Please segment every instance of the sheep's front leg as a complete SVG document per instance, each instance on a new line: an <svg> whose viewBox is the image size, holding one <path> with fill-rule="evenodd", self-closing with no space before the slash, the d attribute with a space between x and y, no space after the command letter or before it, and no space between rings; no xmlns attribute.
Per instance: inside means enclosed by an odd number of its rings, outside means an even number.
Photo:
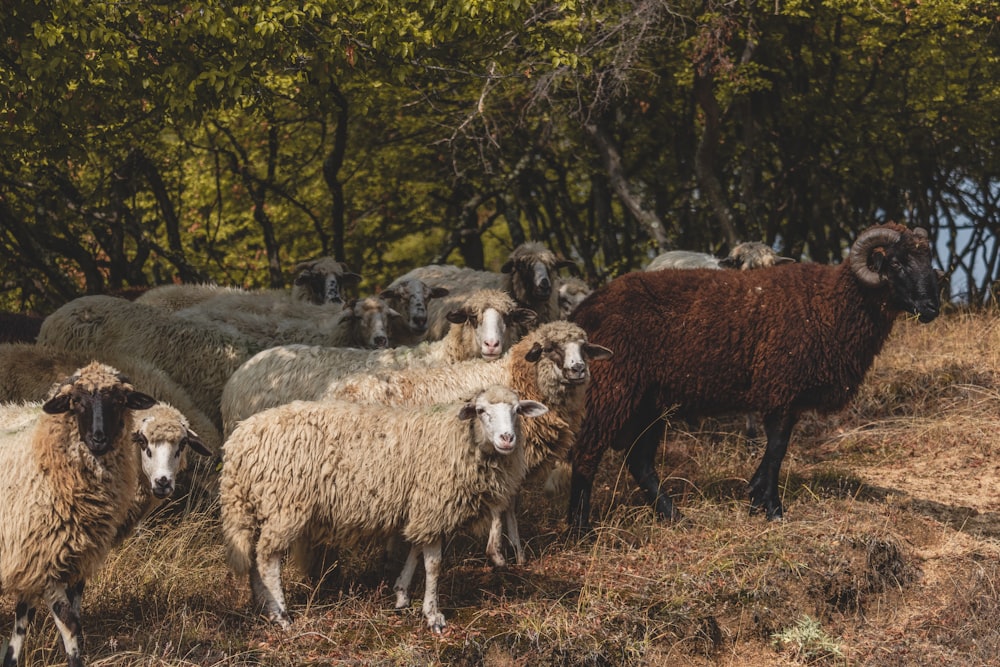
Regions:
<svg viewBox="0 0 1000 667"><path fill-rule="evenodd" d="M14 630L9 642L7 648L3 661L3 667L13 667L18 664L19 658L24 642L28 627L33 621L35 612L35 608L23 600L18 600L15 609L15 621Z"/></svg>
<svg viewBox="0 0 1000 667"><path fill-rule="evenodd" d="M515 551L515 560L518 565L523 565L525 562L525 555L523 546L519 534L519 529L517 519L517 514L519 502L519 495L516 494L511 500L509 505L504 514L508 537Z"/></svg>
<svg viewBox="0 0 1000 667"><path fill-rule="evenodd" d="M502 540L503 526L502 511L494 506L491 510L491 521L489 534L486 549L486 554L495 568L501 569L506 567L507 563L502 551Z"/></svg>
<svg viewBox="0 0 1000 667"><path fill-rule="evenodd" d="M271 554L265 558L257 557L250 571L250 579L251 587L254 597L258 604L262 604L266 615L269 620L278 624L286 631L291 627L291 621L287 609L281 585L281 554Z"/></svg>
<svg viewBox="0 0 1000 667"><path fill-rule="evenodd" d="M425 574L425 591L423 605L423 613L427 621L428 627L434 632L440 634L446 625L444 615L440 612L438 604L438 582L442 559L442 540L438 539L434 542L423 546Z"/></svg>
<svg viewBox="0 0 1000 667"><path fill-rule="evenodd" d="M633 477L646 496L647 500L653 507L658 517L672 521L680 519L680 514L674 507L670 498L662 492L659 477L655 469L655 459L657 450L664 431L663 422L657 421L639 435L627 453L626 458L627 465Z"/></svg>
<svg viewBox="0 0 1000 667"><path fill-rule="evenodd" d="M51 583L46 588L44 596L56 626L62 638L67 657L68 667L83 667L82 652L83 637L80 617L76 610L67 593L67 587L61 583Z"/></svg>
<svg viewBox="0 0 1000 667"><path fill-rule="evenodd" d="M763 511L769 520L782 519L783 513L778 486L780 469L796 418L793 414L784 411L764 415L764 426L767 437L767 443L761 463L749 483L751 506L751 513Z"/></svg>
<svg viewBox="0 0 1000 667"><path fill-rule="evenodd" d="M421 549L415 543L410 549L403 568L395 583L394 588L396 596L395 608L400 609L408 607L410 603L409 589L418 561Z"/></svg>

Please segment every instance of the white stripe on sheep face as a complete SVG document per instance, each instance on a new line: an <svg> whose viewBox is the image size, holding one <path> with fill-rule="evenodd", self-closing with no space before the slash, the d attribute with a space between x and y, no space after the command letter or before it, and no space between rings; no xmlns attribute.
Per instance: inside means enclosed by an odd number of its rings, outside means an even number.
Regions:
<svg viewBox="0 0 1000 667"><path fill-rule="evenodd" d="M496 309L491 307L483 310L481 314L464 309L449 312L446 316L449 322L456 324L467 324L472 327L476 343L479 347L482 358L490 361L498 359L503 353L507 327L511 323ZM517 312L511 315L517 315L519 320L524 319L521 312L526 309L516 309Z"/></svg>
<svg viewBox="0 0 1000 667"><path fill-rule="evenodd" d="M561 380L562 384L578 385L587 381L590 376L588 360L605 359L610 357L610 350L601 346L580 341L570 341L563 344L552 344L544 347L536 342L525 358L531 362L536 362L544 356L561 370Z"/></svg>
<svg viewBox="0 0 1000 667"><path fill-rule="evenodd" d="M490 447L501 455L511 454L521 443L517 442L516 418L519 414L525 417L535 417L548 413L548 408L539 402L527 400L510 401L510 394L504 395L489 391L479 393L472 402L463 406L458 417L463 420L473 420L473 428L477 430L475 440L484 450Z"/></svg>
<svg viewBox="0 0 1000 667"><path fill-rule="evenodd" d="M210 457L211 453L196 434L180 422L167 422L153 413L142 418L133 437L140 449L142 469L150 485L151 492L156 498L165 499L174 493L177 474L183 466L183 454L187 446L202 455Z"/></svg>

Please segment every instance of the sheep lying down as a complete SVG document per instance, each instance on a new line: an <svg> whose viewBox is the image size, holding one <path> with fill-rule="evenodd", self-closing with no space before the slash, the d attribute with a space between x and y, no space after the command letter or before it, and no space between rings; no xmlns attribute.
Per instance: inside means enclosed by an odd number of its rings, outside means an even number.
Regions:
<svg viewBox="0 0 1000 667"><path fill-rule="evenodd" d="M291 625L280 580L282 556L308 551L301 546L340 545L399 534L412 545L411 557L396 583L397 608L409 605L408 587L419 555L423 555L426 579L422 611L430 628L439 633L446 625L438 604L437 582L441 566L443 537L465 528L485 530L496 507L506 508L526 476L521 420L547 413L544 404L519 399L513 390L495 385L479 391L471 400L427 407L407 408L334 402L293 402L257 413L239 424L224 445L220 486L221 520L229 565L238 574L249 574L252 594L269 619L287 629Z"/></svg>

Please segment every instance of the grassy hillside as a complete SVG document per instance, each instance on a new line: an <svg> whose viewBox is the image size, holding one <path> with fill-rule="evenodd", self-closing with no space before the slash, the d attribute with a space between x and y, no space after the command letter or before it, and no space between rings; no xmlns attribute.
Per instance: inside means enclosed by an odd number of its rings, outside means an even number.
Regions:
<svg viewBox="0 0 1000 667"><path fill-rule="evenodd" d="M673 425L661 450L660 472L676 494L684 520L675 526L655 522L615 452L609 452L593 495L600 527L594 540L574 542L564 536L565 497L551 498L536 488L524 494L521 529L531 561L498 573L486 564L483 538L460 535L447 545L440 597L450 626L440 638L428 632L419 612L419 588L411 610L394 612L391 587L398 561L377 545L347 553L326 586L317 588L286 568L286 588L295 622L287 635L258 619L250 606L248 583L228 573L213 509L185 511L181 501L156 518L112 556L84 600L85 646L91 665L485 665L489 667L552 665L993 665L1000 650L1000 511L998 439L1000 432L1000 317L956 312L927 325L901 321L854 404L837 416L806 416L797 427L783 468L784 522L749 516L745 485L763 450L741 435L742 418ZM53 623L47 618L31 629L26 650L29 665L65 662ZM12 622L13 602L5 599L1 611Z"/></svg>

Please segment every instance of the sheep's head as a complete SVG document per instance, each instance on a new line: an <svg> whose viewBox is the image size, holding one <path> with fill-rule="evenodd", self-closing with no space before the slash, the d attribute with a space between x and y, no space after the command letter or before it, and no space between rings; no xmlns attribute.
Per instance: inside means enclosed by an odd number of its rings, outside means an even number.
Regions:
<svg viewBox="0 0 1000 667"><path fill-rule="evenodd" d="M476 442L485 451L491 450L502 455L510 454L516 450L522 438L518 417L536 417L546 413L549 409L541 403L529 400L520 400L515 392L499 385L493 385L483 390L461 408L458 416L460 420L473 420L473 427L476 433Z"/></svg>
<svg viewBox="0 0 1000 667"><path fill-rule="evenodd" d="M513 343L517 327L531 324L537 317L533 310L518 307L512 298L502 290L482 290L471 295L460 308L449 312L446 317L453 325L470 328L471 343L477 348L474 355L490 361L498 359Z"/></svg>
<svg viewBox="0 0 1000 667"><path fill-rule="evenodd" d="M558 300L561 317L564 319L568 319L577 305L583 301L592 291L589 285L580 278L563 278L558 288Z"/></svg>
<svg viewBox="0 0 1000 667"><path fill-rule="evenodd" d="M891 305L898 310L916 314L920 322L930 322L939 315L940 301L937 274L932 265L929 240L926 230L919 228L912 230L894 223L869 228L862 233L852 246L849 259L851 269L863 285L889 289Z"/></svg>
<svg viewBox="0 0 1000 667"><path fill-rule="evenodd" d="M524 357L528 362L537 364L537 375L548 374L557 377L560 385L578 386L587 384L590 377L589 362L611 358L612 352L608 348L588 342L585 332L579 326L563 321L559 321L542 325L525 340L525 345L531 345Z"/></svg>
<svg viewBox="0 0 1000 667"><path fill-rule="evenodd" d="M528 242L520 245L512 251L508 259L501 267L501 272L510 275L513 294L523 303L536 303L547 300L551 296L553 282L557 271L562 268L575 267L575 263L570 260L561 259L538 242Z"/></svg>
<svg viewBox="0 0 1000 667"><path fill-rule="evenodd" d="M353 300L344 305L343 319L356 329L354 337L358 344L371 349L381 349L389 346L389 326L390 318L398 318L403 317L393 309L381 297L368 297L363 299Z"/></svg>
<svg viewBox="0 0 1000 667"><path fill-rule="evenodd" d="M743 270L751 270L761 268L766 268L782 264L796 262L793 258L780 256L769 246L761 242L752 241L741 243L735 246L726 258L719 260L719 266L723 268Z"/></svg>
<svg viewBox="0 0 1000 667"><path fill-rule="evenodd" d="M173 407L161 403L140 414L133 438L140 451L143 471L150 485L150 490L155 497L163 499L170 496L174 492L177 473L184 467L186 449L189 448L201 455L208 456L212 454L195 432L191 430L185 417Z"/></svg>
<svg viewBox="0 0 1000 667"><path fill-rule="evenodd" d="M156 404L156 400L150 396L136 390L124 376L111 367L93 362L62 382L55 391L54 395L43 404L44 412L52 415L71 413L75 416L80 439L95 456L109 452L123 430L126 411L147 409Z"/></svg>
<svg viewBox="0 0 1000 667"><path fill-rule="evenodd" d="M379 296L387 302L390 307L402 315L405 325L413 334L422 335L426 333L428 329L427 303L430 299L445 297L448 293L448 289L441 287L431 287L416 279L409 279L399 284L382 291Z"/></svg>
<svg viewBox="0 0 1000 667"><path fill-rule="evenodd" d="M300 290L303 300L319 305L326 303L343 303L342 287L356 285L361 279L360 275L350 272L345 264L328 257L318 259L299 263L295 266L296 275L294 282L295 289Z"/></svg>

